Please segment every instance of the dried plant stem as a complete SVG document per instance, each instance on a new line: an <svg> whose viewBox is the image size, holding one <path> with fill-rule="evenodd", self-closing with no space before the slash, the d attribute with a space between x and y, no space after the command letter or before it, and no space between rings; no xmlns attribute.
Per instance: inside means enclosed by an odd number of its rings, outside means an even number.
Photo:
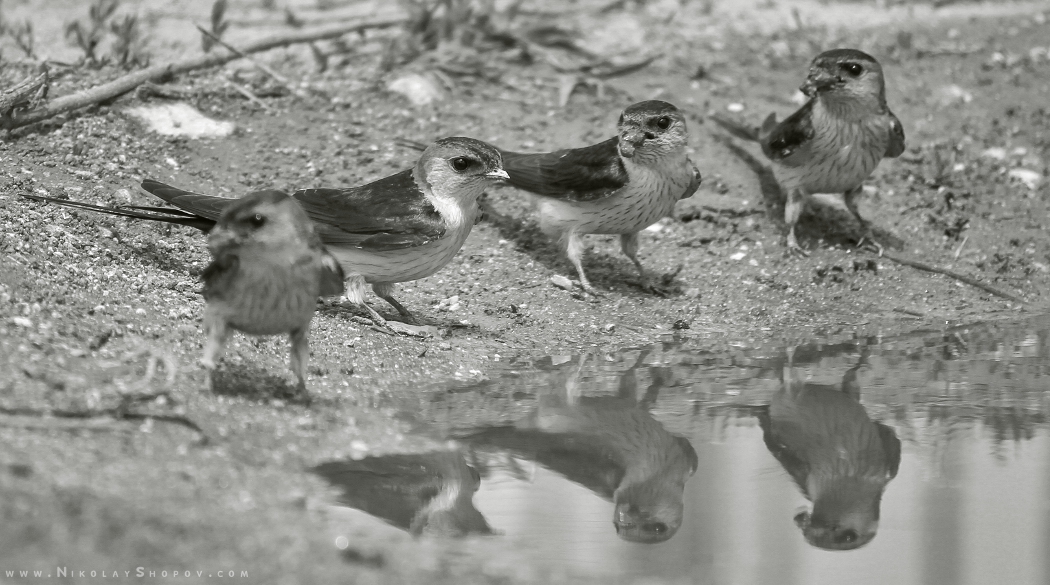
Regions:
<svg viewBox="0 0 1050 585"><path fill-rule="evenodd" d="M924 271L944 275L974 287L978 288L995 296L1006 299L1015 303L1024 304L1024 300L1016 296L998 289L990 285L981 282L973 278L948 269L936 267L916 260L884 251L881 256L901 264Z"/></svg>
<svg viewBox="0 0 1050 585"><path fill-rule="evenodd" d="M27 78L13 87L0 93L0 116L6 116L13 108L26 101L41 87L45 85L49 78L48 72L44 71L36 76Z"/></svg>
<svg viewBox="0 0 1050 585"><path fill-rule="evenodd" d="M217 36L199 25L195 25L200 32L211 39L215 43L225 48L241 58L246 59L268 76L284 87L290 92L301 99L307 99L306 94L297 88L286 78L278 73L268 66L237 48L227 43Z"/></svg>
<svg viewBox="0 0 1050 585"><path fill-rule="evenodd" d="M110 100L131 91L147 81L158 81L181 73L218 66L240 58L238 54L215 55L205 54L180 61L152 66L129 74L110 82L79 92L54 99L44 106L0 121L0 127L8 129L18 128L48 119L57 115ZM370 29L391 27L404 23L404 18L367 21L352 24L347 23L311 30L299 30L262 39L248 44L240 50L244 55L291 45L339 37L345 34Z"/></svg>

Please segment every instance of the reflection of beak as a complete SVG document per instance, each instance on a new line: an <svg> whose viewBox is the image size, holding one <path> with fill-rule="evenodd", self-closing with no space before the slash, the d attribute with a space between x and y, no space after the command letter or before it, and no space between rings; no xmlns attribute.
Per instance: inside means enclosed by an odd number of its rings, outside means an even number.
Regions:
<svg viewBox="0 0 1050 585"><path fill-rule="evenodd" d="M626 158L630 158L634 156L636 149L642 145L646 139L646 135L642 130L635 128L628 128L621 133L619 141L619 153Z"/></svg>
<svg viewBox="0 0 1050 585"><path fill-rule="evenodd" d="M509 175L504 169L500 168L489 172L485 174L485 176L493 179L500 180L509 180Z"/></svg>
<svg viewBox="0 0 1050 585"><path fill-rule="evenodd" d="M813 97L818 93L828 89L841 81L839 77L831 74L823 70L818 70L809 74L805 83L798 89L808 97Z"/></svg>

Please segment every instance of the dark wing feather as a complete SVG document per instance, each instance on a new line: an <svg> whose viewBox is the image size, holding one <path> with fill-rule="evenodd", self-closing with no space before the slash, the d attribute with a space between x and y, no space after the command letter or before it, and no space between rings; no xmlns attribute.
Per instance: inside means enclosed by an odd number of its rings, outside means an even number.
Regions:
<svg viewBox="0 0 1050 585"><path fill-rule="evenodd" d="M805 105L774 128L761 142L762 149L768 158L774 161L791 166L797 166L806 162L805 156L799 156L806 148L815 135L812 120L812 113L813 101L809 101Z"/></svg>
<svg viewBox="0 0 1050 585"><path fill-rule="evenodd" d="M191 192L164 184L147 178L141 183L142 188L173 206L211 222L212 226L218 220L224 210L235 200L228 198L204 195ZM127 206L126 208L157 212L165 210L164 208Z"/></svg>
<svg viewBox="0 0 1050 585"><path fill-rule="evenodd" d="M763 432L763 440L770 452L788 473L802 492L808 496L807 479L810 471L810 467L807 461L792 450L777 434L774 423L770 414L768 405L758 408L756 414Z"/></svg>
<svg viewBox="0 0 1050 585"><path fill-rule="evenodd" d="M886 112L888 113L890 128L890 135L885 157L890 158L897 158L906 150L905 135L902 124L896 116L890 112Z"/></svg>
<svg viewBox="0 0 1050 585"><path fill-rule="evenodd" d="M875 422L883 449L885 455L887 460L888 470L890 479L894 478L898 473L901 456L901 443L895 432L891 427L879 422Z"/></svg>
<svg viewBox="0 0 1050 585"><path fill-rule="evenodd" d="M444 236L447 227L444 220L416 183L410 169L363 186L344 189L309 189L297 191L293 195L316 226L319 236L326 245L350 245L373 250L386 250L406 248L422 245Z"/></svg>
<svg viewBox="0 0 1050 585"><path fill-rule="evenodd" d="M345 275L339 262L335 257L325 250L322 256L322 271L320 277L320 288L319 293L321 297L341 295L345 292Z"/></svg>
<svg viewBox="0 0 1050 585"><path fill-rule="evenodd" d="M528 154L503 151L504 168L510 176L509 185L544 196L573 201L594 201L611 195L626 184L628 176L618 152L618 138L614 137L598 144L582 148L561 150L549 153Z"/></svg>
<svg viewBox="0 0 1050 585"><path fill-rule="evenodd" d="M201 277L204 282L203 295L206 300L223 299L226 293L232 289L232 281L236 276L239 265L239 260L235 254L223 254L213 260L204 270Z"/></svg>
<svg viewBox="0 0 1050 585"><path fill-rule="evenodd" d="M215 225L215 221L179 209L155 207L144 207L124 206L111 208L75 201L59 199L28 194L22 194L22 197L33 200L46 202L77 209L117 216L163 222L193 227L207 233Z"/></svg>

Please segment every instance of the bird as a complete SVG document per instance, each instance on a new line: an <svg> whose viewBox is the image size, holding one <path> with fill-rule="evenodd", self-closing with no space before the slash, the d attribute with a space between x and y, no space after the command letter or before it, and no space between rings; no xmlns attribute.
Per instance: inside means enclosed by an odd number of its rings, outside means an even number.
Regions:
<svg viewBox="0 0 1050 585"><path fill-rule="evenodd" d="M439 139L427 147L414 167L362 186L343 188L302 189L292 194L313 224L322 242L341 265L347 277L346 297L351 302L365 309L378 327L386 328L387 321L365 302L366 286L370 284L375 294L395 308L406 322L415 323L417 319L393 295L397 283L420 279L435 273L448 264L460 249L478 218L478 199L489 185L508 178L500 153L495 147L472 138L449 137ZM208 232L214 227L223 210L232 203L233 199L197 194L148 179L142 182L142 188L175 207L128 206L110 208L79 202L26 194L22 197L91 211L189 226Z"/></svg>
<svg viewBox="0 0 1050 585"><path fill-rule="evenodd" d="M475 449L492 450L535 462L589 489L613 503L613 526L619 538L626 541L651 544L667 541L675 535L684 520L684 486L698 468L698 457L689 440L670 432L648 412L648 406L669 381L660 368L648 368L651 381L642 399L638 399L638 370L650 352L644 350L633 366L621 374L616 395L592 395L601 386L582 376L588 357L584 354L575 366L563 367L552 372L550 383L534 386L536 379L530 377L530 387L542 387L534 410L512 425L483 427L459 433L452 438Z"/></svg>
<svg viewBox="0 0 1050 585"><path fill-rule="evenodd" d="M344 275L339 263L325 248L305 213L292 197L277 190L263 190L250 193L226 205L208 236L208 247L213 259L203 272L205 306L203 324L207 340L201 362L208 372L208 387L214 390L214 372L232 330L252 335L273 335L288 333L290 341L290 368L298 380L297 391L305 393L305 372L309 354L307 335L319 296L341 294L344 287Z"/></svg>
<svg viewBox="0 0 1050 585"><path fill-rule="evenodd" d="M599 294L587 277L582 264L584 249L581 236L588 234L620 234L621 249L637 268L642 289L657 293L638 257L640 231L671 213L677 201L692 196L701 185L702 175L687 155L688 132L685 117L677 107L665 101L650 100L632 104L622 111L617 125L618 135L594 145L545 153L521 153L501 150L510 185L533 194L537 203L537 214L541 230L557 242L577 271L582 289L595 296Z"/></svg>
<svg viewBox="0 0 1050 585"><path fill-rule="evenodd" d="M415 454L394 454L325 462L310 470L340 489L339 503L371 514L416 536L423 535L457 537L494 534L493 530L483 515L474 505L473 498L482 483L478 470L468 464L464 453L458 450L438 450Z"/></svg>
<svg viewBox="0 0 1050 585"><path fill-rule="evenodd" d="M769 405L759 410L758 417L766 447L791 476L805 497L812 502L812 511L796 514L795 522L810 545L829 550L851 550L867 544L876 536L879 522L881 497L889 482L898 474L902 445L891 427L871 419L860 402L860 386L856 374L866 363L866 354L846 372L839 387L803 382L794 378L790 351L779 390L773 397Z"/></svg>
<svg viewBox="0 0 1050 585"><path fill-rule="evenodd" d="M784 216L788 230L786 245L791 254L807 255L798 243L794 228L809 196L816 193L841 193L847 208L864 230L864 238L881 252L882 247L874 237L870 223L859 214L855 198L862 192L863 182L869 177L882 159L899 157L906 149L904 127L887 105L883 68L874 57L857 49L842 48L822 52L812 60L806 80L799 89L809 99L800 109L778 124L775 113L769 115L759 129L752 129L719 115L710 116L714 121L739 138L758 142L772 165L774 176L787 195Z"/></svg>

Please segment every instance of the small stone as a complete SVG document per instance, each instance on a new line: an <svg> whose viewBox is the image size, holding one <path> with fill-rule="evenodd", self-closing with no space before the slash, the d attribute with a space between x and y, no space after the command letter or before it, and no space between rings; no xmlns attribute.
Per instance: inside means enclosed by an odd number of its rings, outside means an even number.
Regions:
<svg viewBox="0 0 1050 585"><path fill-rule="evenodd" d="M25 328L33 328L33 323L30 319L23 317L16 317L11 317L11 321L16 325Z"/></svg>
<svg viewBox="0 0 1050 585"><path fill-rule="evenodd" d="M606 333L613 333L617 325L609 323L611 324L607 324L602 327L602 331Z"/></svg>
<svg viewBox="0 0 1050 585"><path fill-rule="evenodd" d="M731 103L726 105L726 110L732 113L739 113L744 111L745 107L742 103Z"/></svg>
<svg viewBox="0 0 1050 585"><path fill-rule="evenodd" d="M415 106L424 106L444 99L444 91L431 77L418 74L408 74L392 81L388 84L387 89L404 96Z"/></svg>
<svg viewBox="0 0 1050 585"><path fill-rule="evenodd" d="M684 319L680 319L675 321L672 325L672 330L684 330L690 328L690 323Z"/></svg>
<svg viewBox="0 0 1050 585"><path fill-rule="evenodd" d="M990 158L996 160L1005 160L1007 157L1007 152L1005 148L1001 147L991 147L982 152L981 156L985 158Z"/></svg>
<svg viewBox="0 0 1050 585"><path fill-rule="evenodd" d="M553 275L550 280L553 285L559 288L566 290L572 290L574 287L573 282L568 278L562 275Z"/></svg>
<svg viewBox="0 0 1050 585"><path fill-rule="evenodd" d="M1042 175L1038 172L1022 168L1015 168L1008 171L1008 176L1021 182L1029 189L1033 190L1037 189L1042 181Z"/></svg>

